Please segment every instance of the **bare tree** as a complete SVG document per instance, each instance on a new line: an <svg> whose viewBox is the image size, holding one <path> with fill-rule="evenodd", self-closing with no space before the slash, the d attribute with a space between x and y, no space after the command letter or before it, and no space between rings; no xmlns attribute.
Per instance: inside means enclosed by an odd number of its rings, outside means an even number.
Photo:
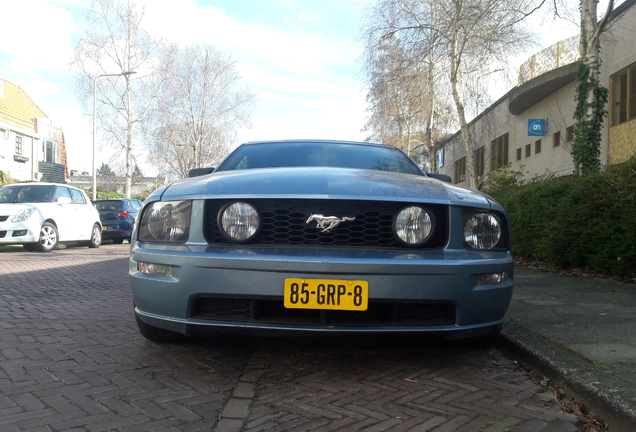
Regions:
<svg viewBox="0 0 636 432"><path fill-rule="evenodd" d="M419 9L405 9L402 1L382 0L369 10L365 25L366 53L365 71L369 82L367 98L370 114L365 130L371 133L369 138L400 147L412 156L419 156L412 153L414 149L425 147L426 151L416 153L425 153L427 157L435 154L434 142L450 123L447 115L449 99L444 97L446 87L442 79L442 69L438 68L442 52L438 33L434 30L420 31L417 38L405 37L405 33L396 31L406 22L418 22L423 15Z"/></svg>
<svg viewBox="0 0 636 432"><path fill-rule="evenodd" d="M147 131L154 139L149 140L150 149L149 156L151 162L160 167L166 172L185 177L191 168L217 165L228 152L229 147L236 139L237 130L242 126L249 125L250 113L254 99L254 95L243 82L237 70L236 63L230 56L223 54L210 45L196 45L185 48L172 45L163 50L160 65L160 72L165 81L158 96L156 108L148 125Z"/></svg>
<svg viewBox="0 0 636 432"><path fill-rule="evenodd" d="M371 114L365 128L370 134L369 139L378 141L401 148L409 154L411 138L416 132L421 129L426 116L422 112L425 108L426 97L422 94L423 88L422 84L423 75L418 72L415 64L406 58L400 50L399 41L387 41L380 47L379 52L373 53L376 57L370 60L368 67L370 86L367 96Z"/></svg>
<svg viewBox="0 0 636 432"><path fill-rule="evenodd" d="M410 47L409 56L420 63L430 65L424 70L433 71L447 71L446 77L450 90L466 153L466 166L469 176L469 187L477 187L476 169L473 154L474 146L467 123L464 104L464 94L471 78L499 65L506 65L508 56L517 53L533 40L533 34L524 28L523 19L534 10L535 0L379 0L378 5L384 12L384 31L377 40L382 40L388 37L397 37L406 45Z"/></svg>
<svg viewBox="0 0 636 432"><path fill-rule="evenodd" d="M87 12L85 36L79 40L75 48L75 60L72 67L78 71L77 88L81 100L87 109L97 99L99 106L96 119L103 141L121 149L125 155L125 197L130 197L134 164L133 146L136 142L133 133L135 125L141 121L147 113L161 85L161 76L155 73L155 57L162 43L152 38L141 26L144 15L143 6L132 0L93 0L91 9ZM134 79L130 72L135 72Z"/></svg>

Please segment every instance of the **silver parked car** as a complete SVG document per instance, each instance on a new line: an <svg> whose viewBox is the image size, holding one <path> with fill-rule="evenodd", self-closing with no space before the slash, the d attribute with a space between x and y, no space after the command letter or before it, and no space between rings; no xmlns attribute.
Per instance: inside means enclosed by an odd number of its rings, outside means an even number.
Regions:
<svg viewBox="0 0 636 432"><path fill-rule="evenodd" d="M488 195L439 180L445 176L424 174L404 152L391 146L351 142L307 140L247 143L238 147L212 173L175 182L153 193L145 202L133 235L130 260L130 278L139 330L146 338L156 341L173 341L208 331L277 334L428 333L448 339L469 339L490 344L499 333L513 292L513 262L508 218L503 208Z"/></svg>
<svg viewBox="0 0 636 432"><path fill-rule="evenodd" d="M101 225L98 213L83 191L66 185L49 183L25 183L8 185L0 188L0 245L22 244L25 249L46 252L53 250L60 242L82 242L90 247L97 248L101 243Z"/></svg>

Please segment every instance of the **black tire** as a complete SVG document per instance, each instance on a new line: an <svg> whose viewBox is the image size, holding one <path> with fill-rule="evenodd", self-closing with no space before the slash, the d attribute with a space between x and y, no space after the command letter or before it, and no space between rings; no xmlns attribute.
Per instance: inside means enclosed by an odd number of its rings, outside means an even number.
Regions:
<svg viewBox="0 0 636 432"><path fill-rule="evenodd" d="M139 331L145 338L151 341L159 343L179 343L184 341L188 338L183 334L149 325L145 323L135 313L135 317Z"/></svg>
<svg viewBox="0 0 636 432"><path fill-rule="evenodd" d="M95 224L92 229L90 239L88 243L88 247L91 248L97 248L101 245L102 239L102 232L101 228L99 224Z"/></svg>
<svg viewBox="0 0 636 432"><path fill-rule="evenodd" d="M49 222L45 222L42 226L40 232L40 237L38 242L34 244L35 250L42 252L49 252L53 250L58 244L59 239L59 235L57 229L55 225Z"/></svg>
<svg viewBox="0 0 636 432"><path fill-rule="evenodd" d="M123 238L117 238L112 240L114 244L122 244L124 240Z"/></svg>

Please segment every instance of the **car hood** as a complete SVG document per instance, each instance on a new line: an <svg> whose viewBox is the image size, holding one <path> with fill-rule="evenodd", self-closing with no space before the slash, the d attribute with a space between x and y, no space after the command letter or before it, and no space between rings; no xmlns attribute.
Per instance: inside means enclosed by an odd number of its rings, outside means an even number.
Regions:
<svg viewBox="0 0 636 432"><path fill-rule="evenodd" d="M199 177L176 181L163 190L161 200L220 198L301 198L383 200L465 205L490 208L491 200L480 192L450 184L428 177L379 171L337 168L314 167L304 168L281 168L225 171Z"/></svg>
<svg viewBox="0 0 636 432"><path fill-rule="evenodd" d="M26 203L0 203L0 216L12 216L18 214L24 210L31 208L38 210L38 206L44 204L48 203L40 203L37 205Z"/></svg>

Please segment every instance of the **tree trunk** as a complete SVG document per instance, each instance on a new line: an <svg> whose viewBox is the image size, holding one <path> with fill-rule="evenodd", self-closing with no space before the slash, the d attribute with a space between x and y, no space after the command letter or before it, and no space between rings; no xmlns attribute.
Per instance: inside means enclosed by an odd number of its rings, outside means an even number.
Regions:
<svg viewBox="0 0 636 432"><path fill-rule="evenodd" d="M473 148L466 118L464 106L458 88L458 79L459 63L457 49L458 37L455 36L451 42L450 64L451 72L450 82L451 80L452 93L460 124L462 140L464 144L466 161L465 166L468 183L468 187L476 189L477 185L477 180L475 174Z"/></svg>
<svg viewBox="0 0 636 432"><path fill-rule="evenodd" d="M576 173L584 175L599 171L601 166L600 159L601 130L604 119L607 113L605 107L608 95L608 90L600 85L599 75L600 57L600 37L613 9L613 0L609 1L605 15L601 21L597 21L597 0L581 0L580 8L581 12L581 26L580 47L581 63L577 77L577 91L576 99L577 103L574 116L576 121L575 140L573 147L573 160Z"/></svg>

